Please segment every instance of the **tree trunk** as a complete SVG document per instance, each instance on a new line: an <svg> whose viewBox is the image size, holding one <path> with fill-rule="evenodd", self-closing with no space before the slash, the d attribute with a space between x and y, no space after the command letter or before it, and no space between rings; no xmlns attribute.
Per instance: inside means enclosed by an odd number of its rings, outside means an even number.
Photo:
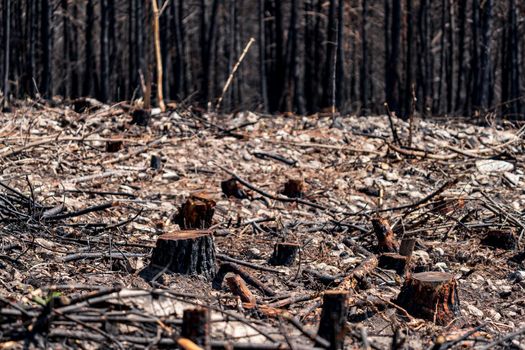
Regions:
<svg viewBox="0 0 525 350"><path fill-rule="evenodd" d="M3 15L4 27L3 44L4 54L3 61L4 59L3 70L3 105L0 109L8 107L9 97L9 72L10 50L10 28L11 22L10 15L11 11L10 0L4 0L3 3Z"/></svg>
<svg viewBox="0 0 525 350"><path fill-rule="evenodd" d="M109 80L110 79L109 72L109 48L108 29L109 25L108 6L108 0L101 0L101 9L100 32L100 85L99 89L100 93L99 98L102 102L108 102Z"/></svg>
<svg viewBox="0 0 525 350"><path fill-rule="evenodd" d="M400 48L401 14L401 0L392 0L392 15L389 21L390 23L389 44L388 55L386 58L387 62L386 83L386 101L389 107L393 111L395 111L398 116L400 115L399 92L399 76L398 67Z"/></svg>
<svg viewBox="0 0 525 350"><path fill-rule="evenodd" d="M52 31L51 27L52 7L48 0L41 0L41 21L42 25L41 32L41 41L43 52L43 71L40 92L44 98L48 98L52 97L52 55Z"/></svg>
<svg viewBox="0 0 525 350"><path fill-rule="evenodd" d="M92 96L93 92L93 84L92 86L94 71L94 63L93 40L94 14L94 9L93 0L87 0L86 7L86 17L85 40L85 46L84 50L85 62L85 67L83 81L83 88L82 92L84 96Z"/></svg>

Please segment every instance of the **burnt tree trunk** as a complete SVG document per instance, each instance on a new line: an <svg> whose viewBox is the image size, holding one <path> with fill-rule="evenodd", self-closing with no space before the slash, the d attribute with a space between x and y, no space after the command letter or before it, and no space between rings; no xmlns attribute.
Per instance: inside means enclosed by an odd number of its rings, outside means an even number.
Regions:
<svg viewBox="0 0 525 350"><path fill-rule="evenodd" d="M52 65L52 31L51 27L52 7L49 0L42 0L41 4L41 21L42 25L41 32L41 41L43 52L43 71L40 92L44 98L50 98L52 94L52 71L51 73Z"/></svg>
<svg viewBox="0 0 525 350"><path fill-rule="evenodd" d="M432 321L439 325L447 325L457 318L460 314L460 304L457 289L457 284L453 275L448 273L438 272L423 272L414 274L406 280L395 302L413 316Z"/></svg>
<svg viewBox="0 0 525 350"><path fill-rule="evenodd" d="M274 247L274 251L272 256L268 262L272 265L279 266L291 266L294 262L300 247L297 243L277 243Z"/></svg>
<svg viewBox="0 0 525 350"><path fill-rule="evenodd" d="M285 183L283 191L282 189L282 194L290 198L300 198L304 196L305 189L305 185L303 180L297 179L290 179Z"/></svg>
<svg viewBox="0 0 525 350"><path fill-rule="evenodd" d="M193 309L188 309L183 311L183 322L181 332L181 337L191 340L196 345L205 350L211 349L210 332L211 332L210 325L210 313L208 309L204 308L197 308Z"/></svg>
<svg viewBox="0 0 525 350"><path fill-rule="evenodd" d="M398 245L395 239L393 231L390 226L390 225L386 219L380 217L372 219L372 224L374 232L378 241L377 250L380 252L397 252Z"/></svg>
<svg viewBox="0 0 525 350"><path fill-rule="evenodd" d="M385 253L380 256L379 257L378 261L378 265L380 268L397 271L395 272L400 276L404 275L408 267L408 264L410 260L410 257L405 256L395 253Z"/></svg>
<svg viewBox="0 0 525 350"><path fill-rule="evenodd" d="M335 290L325 292L323 296L323 304L319 328L317 335L330 342L329 350L339 350L344 348L344 340L346 332L346 319L348 311L348 292Z"/></svg>
<svg viewBox="0 0 525 350"><path fill-rule="evenodd" d="M198 193L199 194L194 194L189 198L186 201L180 208L178 213L175 217L175 222L179 225L181 229L199 229L208 228L211 226L213 217L215 210L215 201L204 194Z"/></svg>
<svg viewBox="0 0 525 350"><path fill-rule="evenodd" d="M10 14L11 11L10 6L10 0L3 0L4 10L4 14L3 18L4 22L4 32L3 38L4 44L3 46L4 52L3 83L3 95L4 99L3 104L6 109L8 105L9 93L9 71L10 49L10 23L11 25ZM0 110L3 108L0 106Z"/></svg>
<svg viewBox="0 0 525 350"><path fill-rule="evenodd" d="M157 240L156 246L152 253L151 264L156 267L165 268L171 272L189 275L202 275L208 278L212 278L216 274L215 249L212 234L208 231L199 231L189 230L187 231L178 231L161 235Z"/></svg>

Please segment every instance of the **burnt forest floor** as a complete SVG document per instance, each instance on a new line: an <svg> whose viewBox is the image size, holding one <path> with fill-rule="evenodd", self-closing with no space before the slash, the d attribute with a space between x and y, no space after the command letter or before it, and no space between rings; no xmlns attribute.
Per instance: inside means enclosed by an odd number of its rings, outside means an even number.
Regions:
<svg viewBox="0 0 525 350"><path fill-rule="evenodd" d="M229 342L255 348L254 344L304 349L316 346L307 334L317 332L323 291L351 285L345 348L404 349L489 348L525 349L525 253L522 235L525 228L524 155L523 130L509 126L479 126L451 120L418 120L413 127L412 148L408 147L409 123L393 119L403 147L394 143L388 117L343 117L333 125L330 117L268 116L247 112L221 116L187 109L153 115L147 127L134 124L127 108L102 106L78 114L69 107L52 107L35 104L0 115L1 150L0 235L0 348L143 348L172 347L180 332L183 310L200 305L210 309L213 347L219 348ZM148 267L158 235L179 230L173 219L184 200L196 192L206 192L216 203L212 225L218 266L232 258L273 293L249 286L258 304L244 306L225 284L215 289L204 277L162 273L152 274ZM439 271L452 273L457 281L461 313L453 324L442 326L408 315L393 303L406 277L378 266L355 284L347 279L366 257L360 247L377 254L377 241L370 221L379 214L393 227L396 242L411 236L417 240L409 268L413 271ZM301 249L292 267L271 266L267 263L277 242L297 242ZM272 196L266 196L242 185L248 199L225 198L219 183L235 176ZM302 201L281 201L283 186L290 178L304 181ZM515 248L481 241L490 230L512 231ZM160 169L151 168L153 156L161 159Z"/></svg>

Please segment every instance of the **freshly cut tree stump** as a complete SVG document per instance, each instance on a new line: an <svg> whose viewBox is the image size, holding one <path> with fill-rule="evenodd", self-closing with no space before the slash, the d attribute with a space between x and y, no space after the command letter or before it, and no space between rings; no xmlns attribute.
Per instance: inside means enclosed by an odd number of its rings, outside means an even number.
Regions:
<svg viewBox="0 0 525 350"><path fill-rule="evenodd" d="M408 264L410 260L410 257L405 256L395 253L383 253L379 258L378 266L381 268L391 270L395 270L397 274L401 276L404 275L408 267Z"/></svg>
<svg viewBox="0 0 525 350"><path fill-rule="evenodd" d="M417 317L432 321L438 325L447 325L460 315L460 304L457 289L457 284L453 275L448 273L440 272L424 272L414 274L406 279L401 291L396 300L395 303L402 307L411 315Z"/></svg>
<svg viewBox="0 0 525 350"><path fill-rule="evenodd" d="M328 349L335 350L339 350L344 348L344 340L346 332L346 327L345 327L348 310L348 291L332 290L334 291L326 291L323 296L323 303L320 323L317 335L330 342ZM321 343L316 345L321 346Z"/></svg>
<svg viewBox="0 0 525 350"><path fill-rule="evenodd" d="M211 226L216 204L214 200L210 198L207 194L200 192L201 193L192 194L180 208L175 218L175 221L181 229L205 229Z"/></svg>
<svg viewBox="0 0 525 350"><path fill-rule="evenodd" d="M206 350L211 349L210 334L210 319L209 310L205 308L196 308L194 309L188 309L183 311L183 320L181 332L181 337L186 338L190 340L197 345Z"/></svg>
<svg viewBox="0 0 525 350"><path fill-rule="evenodd" d="M398 243L395 239L393 231L390 225L386 219L381 217L377 217L372 219L372 223L373 229L378 241L377 250L382 253L387 252L397 252L398 247Z"/></svg>
<svg viewBox="0 0 525 350"><path fill-rule="evenodd" d="M512 250L516 248L518 241L514 229L510 229L506 230L491 230L486 233L485 237L481 240L481 244L489 246L496 248L499 248L508 250Z"/></svg>
<svg viewBox="0 0 525 350"><path fill-rule="evenodd" d="M226 180L221 182L221 188L224 194L228 197L234 197L239 199L243 199L248 198L248 197L245 191L241 188L239 183L238 182L235 178L230 178L232 179Z"/></svg>
<svg viewBox="0 0 525 350"><path fill-rule="evenodd" d="M269 264L276 266L291 266L294 262L297 254L300 248L300 245L293 243L286 243L276 243L274 247L274 251L272 256L269 261Z"/></svg>
<svg viewBox="0 0 525 350"><path fill-rule="evenodd" d="M304 196L305 190L305 185L303 180L297 179L289 179L285 184L282 193L286 196L290 198L301 198Z"/></svg>
<svg viewBox="0 0 525 350"><path fill-rule="evenodd" d="M215 250L212 235L210 231L203 231L190 230L186 231L178 231L161 235L157 240L156 246L153 252L151 260L151 265L162 268L166 268L171 272L190 275L202 275L209 278L214 277L216 273Z"/></svg>

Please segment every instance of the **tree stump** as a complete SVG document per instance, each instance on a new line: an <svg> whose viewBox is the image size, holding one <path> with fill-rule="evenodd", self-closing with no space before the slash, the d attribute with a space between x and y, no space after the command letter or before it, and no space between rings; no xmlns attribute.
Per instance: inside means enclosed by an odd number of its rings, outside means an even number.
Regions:
<svg viewBox="0 0 525 350"><path fill-rule="evenodd" d="M159 170L162 166L162 161L160 156L156 155L152 155L150 159L150 168L155 170Z"/></svg>
<svg viewBox="0 0 525 350"><path fill-rule="evenodd" d="M396 253L384 253L379 257L378 266L381 268L391 270L395 270L398 275L403 276L407 269L410 258Z"/></svg>
<svg viewBox="0 0 525 350"><path fill-rule="evenodd" d="M274 247L274 251L272 256L269 261L269 264L276 266L291 266L294 262L297 254L300 248L299 244L293 243L286 243L276 243Z"/></svg>
<svg viewBox="0 0 525 350"><path fill-rule="evenodd" d="M505 230L490 230L486 233L485 237L481 239L481 244L495 248L499 248L507 250L512 250L516 248L517 244L517 238L514 229L509 229Z"/></svg>
<svg viewBox="0 0 525 350"><path fill-rule="evenodd" d="M151 112L148 110L140 109L136 109L138 110L134 110L131 114L132 118L131 124L135 124L139 126L147 127L150 121L151 117Z"/></svg>
<svg viewBox="0 0 525 350"><path fill-rule="evenodd" d="M403 238L400 245L399 252L400 255L408 257L411 257L415 247L416 242L416 238Z"/></svg>
<svg viewBox="0 0 525 350"><path fill-rule="evenodd" d="M106 144L106 152L110 153L114 153L118 152L122 149L123 145L123 141L119 140L114 140L116 141L107 141Z"/></svg>
<svg viewBox="0 0 525 350"><path fill-rule="evenodd" d="M178 231L161 235L157 240L156 246L153 252L151 260L151 265L162 268L166 268L171 272L190 275L202 275L208 278L212 278L216 274L215 254L215 250L212 236L210 231L203 231L189 230L187 231Z"/></svg>
<svg viewBox="0 0 525 350"><path fill-rule="evenodd" d="M374 232L378 241L377 250L382 253L387 252L397 252L398 247L398 243L395 239L393 231L390 225L386 219L381 217L377 217L372 219L372 224Z"/></svg>
<svg viewBox="0 0 525 350"><path fill-rule="evenodd" d="M323 296L323 303L318 335L331 343L328 349L335 350L339 350L344 348L344 340L346 332L346 327L345 327L348 310L348 291L332 290L334 291L326 291ZM316 344L320 346L322 344Z"/></svg>
<svg viewBox="0 0 525 350"><path fill-rule="evenodd" d="M226 197L234 197L239 199L243 199L248 198L247 194L246 193L240 186L238 182L235 178L230 178L232 179L226 180L221 182L221 188Z"/></svg>
<svg viewBox="0 0 525 350"><path fill-rule="evenodd" d="M180 208L175 218L175 223L177 223L181 229L203 229L208 228L211 226L216 204L206 193L198 193L192 194Z"/></svg>
<svg viewBox="0 0 525 350"><path fill-rule="evenodd" d="M417 317L432 321L438 325L447 325L460 315L460 304L457 289L457 284L453 275L448 273L440 272L424 272L414 274L406 279L401 291L396 300L395 303L402 307L411 315Z"/></svg>
<svg viewBox="0 0 525 350"><path fill-rule="evenodd" d="M285 184L282 193L286 196L290 198L302 198L304 195L305 189L305 185L303 180L297 179L289 179Z"/></svg>
<svg viewBox="0 0 525 350"><path fill-rule="evenodd" d="M186 338L190 340L197 345L206 350L211 349L210 334L210 319L209 310L205 308L196 308L194 309L188 309L183 311L183 320L181 332L181 337Z"/></svg>

